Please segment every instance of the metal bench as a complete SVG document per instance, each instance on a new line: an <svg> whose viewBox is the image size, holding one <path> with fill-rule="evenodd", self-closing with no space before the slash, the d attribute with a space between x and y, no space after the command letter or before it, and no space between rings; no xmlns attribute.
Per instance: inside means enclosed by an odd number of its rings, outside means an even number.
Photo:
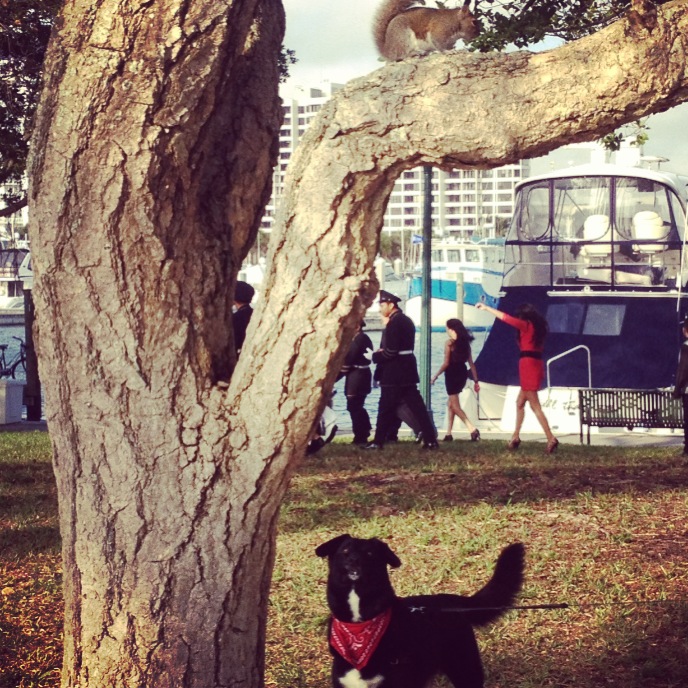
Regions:
<svg viewBox="0 0 688 688"><path fill-rule="evenodd" d="M579 390L580 443L583 443L583 425L587 426L587 444L590 444L590 426L603 427L649 428L683 429L683 411L681 399L673 399L670 391L661 391L621 389L599 389L588 388Z"/></svg>

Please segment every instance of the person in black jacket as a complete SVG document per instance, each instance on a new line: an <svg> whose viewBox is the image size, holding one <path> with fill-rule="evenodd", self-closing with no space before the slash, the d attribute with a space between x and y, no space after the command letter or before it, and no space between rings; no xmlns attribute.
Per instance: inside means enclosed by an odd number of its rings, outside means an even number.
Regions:
<svg viewBox="0 0 688 688"><path fill-rule="evenodd" d="M384 290L380 290L380 311L383 317L388 319L384 334L384 346L373 353L373 363L383 364L379 382L381 390L374 441L365 449L382 449L390 428L394 423L400 406L406 405L416 420L422 434L423 448L434 449L438 447L436 430L417 387L419 380L416 359L413 352L415 341L415 326L412 320L398 308L399 297Z"/></svg>
<svg viewBox="0 0 688 688"><path fill-rule="evenodd" d="M369 435L372 428L368 413L364 406L365 400L371 389L371 383L372 377L370 368L373 346L369 336L364 332L365 322L361 321L358 332L352 342L345 358L342 373L345 377L345 394L347 401L347 409L351 418L354 436L353 443L361 445L367 444Z"/></svg>
<svg viewBox="0 0 688 688"><path fill-rule="evenodd" d="M393 442L397 442L400 429L404 421L412 430L417 439L419 437L420 429L416 419L410 412L406 404L401 404L397 409L397 414L394 418L390 420L388 427L388 433L385 439L385 443ZM382 372L384 369L384 361L377 362L373 376L373 383L375 387L379 388L382 377ZM383 330L380 343L380 349L385 349L385 331Z"/></svg>
<svg viewBox="0 0 688 688"><path fill-rule="evenodd" d="M237 357L241 351L245 340L246 333L253 311L250 304L256 291L251 285L244 281L237 281L235 289L234 300L234 304L235 310L232 315L232 320L235 346Z"/></svg>
<svg viewBox="0 0 688 688"><path fill-rule="evenodd" d="M682 333L684 340L680 349L679 358L673 395L674 398L678 398L682 399L684 427L684 445L683 454L688 456L688 317L682 322Z"/></svg>

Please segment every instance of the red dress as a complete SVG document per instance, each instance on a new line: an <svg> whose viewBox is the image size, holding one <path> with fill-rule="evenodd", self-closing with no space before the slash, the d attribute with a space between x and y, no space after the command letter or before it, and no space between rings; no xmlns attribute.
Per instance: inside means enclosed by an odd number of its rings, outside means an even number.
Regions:
<svg viewBox="0 0 688 688"><path fill-rule="evenodd" d="M539 391L544 378L544 364L542 358L543 344L537 345L535 341L535 328L531 322L511 316L504 313L502 320L507 324L518 329L520 333L519 344L521 355L519 362L519 378L521 389L525 391ZM524 356L524 352L536 355Z"/></svg>

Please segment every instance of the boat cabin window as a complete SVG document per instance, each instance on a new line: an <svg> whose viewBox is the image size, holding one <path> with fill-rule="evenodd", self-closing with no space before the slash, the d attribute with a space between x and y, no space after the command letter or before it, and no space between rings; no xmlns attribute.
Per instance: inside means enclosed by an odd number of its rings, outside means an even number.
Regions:
<svg viewBox="0 0 688 688"><path fill-rule="evenodd" d="M515 211L506 241L504 287L534 285L568 290L586 287L621 289L653 288L658 289L675 289L681 276L684 286L688 279L688 269L681 269L682 237L685 221L683 205L668 176L666 183L652 178L652 174L640 170L637 176L588 176L554 177L524 184L518 191Z"/></svg>
<svg viewBox="0 0 688 688"><path fill-rule="evenodd" d="M547 309L546 316L550 332L557 334L564 334L610 336L618 336L621 332L625 311L625 304L601 304L591 303L586 305L579 302L572 302L568 303L551 303Z"/></svg>
<svg viewBox="0 0 688 688"><path fill-rule="evenodd" d="M554 180L553 196L554 206L554 235L563 240L576 241L584 238L584 232L585 222L588 217L601 215L609 216L610 210L610 179L605 177L582 177L576 178ZM601 239L604 232L600 232L600 236L595 238Z"/></svg>
<svg viewBox="0 0 688 688"><path fill-rule="evenodd" d="M630 240L634 239L637 231L638 213L642 213L646 218L651 213L655 213L661 220L661 229L655 232L653 238L667 239L672 226L672 217L668 195L665 187L650 180L627 178L618 178L616 184L616 227L621 237Z"/></svg>
<svg viewBox="0 0 688 688"><path fill-rule="evenodd" d="M524 240L536 240L546 237L550 226L549 217L549 183L528 185L519 196L519 203L514 216L514 229L518 238Z"/></svg>
<svg viewBox="0 0 688 688"><path fill-rule="evenodd" d="M621 304L588 304L583 331L583 335L594 335L617 336L621 333L621 329L625 312L625 305Z"/></svg>
<svg viewBox="0 0 688 688"><path fill-rule="evenodd" d="M465 258L466 262L472 263L476 263L480 262L480 251L476 249L466 249L465 254Z"/></svg>
<svg viewBox="0 0 688 688"><path fill-rule="evenodd" d="M443 254L443 250L432 250L431 253L431 258L432 262L437 263L444 262Z"/></svg>
<svg viewBox="0 0 688 688"><path fill-rule="evenodd" d="M677 226L681 227L684 222L684 213L680 203L677 197L673 194L669 194L669 198L670 204L671 214L673 222L673 226Z"/></svg>
<svg viewBox="0 0 688 688"><path fill-rule="evenodd" d="M460 250L456 249L447 250L447 262L461 262L461 254Z"/></svg>
<svg viewBox="0 0 688 688"><path fill-rule="evenodd" d="M546 317L550 332L566 334L572 333L577 334L581 332L585 311L585 305L578 303L562 304L550 304L547 310Z"/></svg>

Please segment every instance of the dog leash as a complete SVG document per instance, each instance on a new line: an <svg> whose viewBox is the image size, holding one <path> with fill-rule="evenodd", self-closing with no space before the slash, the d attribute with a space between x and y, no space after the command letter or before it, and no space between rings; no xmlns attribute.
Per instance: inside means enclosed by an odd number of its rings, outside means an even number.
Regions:
<svg viewBox="0 0 688 688"><path fill-rule="evenodd" d="M663 600L633 600L614 602L584 603L560 603L525 605L482 607L459 607L453 608L449 607L430 609L424 606L409 606L409 612L416 613L434 612L443 613L467 613L489 611L519 611L542 610L579 609L624 606L650 606L664 604L687 605L686 600L679 600L665 599Z"/></svg>
<svg viewBox="0 0 688 688"><path fill-rule="evenodd" d="M468 607L446 608L440 608L430 609L424 606L409 606L409 611L413 613L424 613L428 611L432 611L448 613L468 613L485 611L538 610L569 609L572 606L567 603L554 603L550 604L526 605L521 605L501 607Z"/></svg>

